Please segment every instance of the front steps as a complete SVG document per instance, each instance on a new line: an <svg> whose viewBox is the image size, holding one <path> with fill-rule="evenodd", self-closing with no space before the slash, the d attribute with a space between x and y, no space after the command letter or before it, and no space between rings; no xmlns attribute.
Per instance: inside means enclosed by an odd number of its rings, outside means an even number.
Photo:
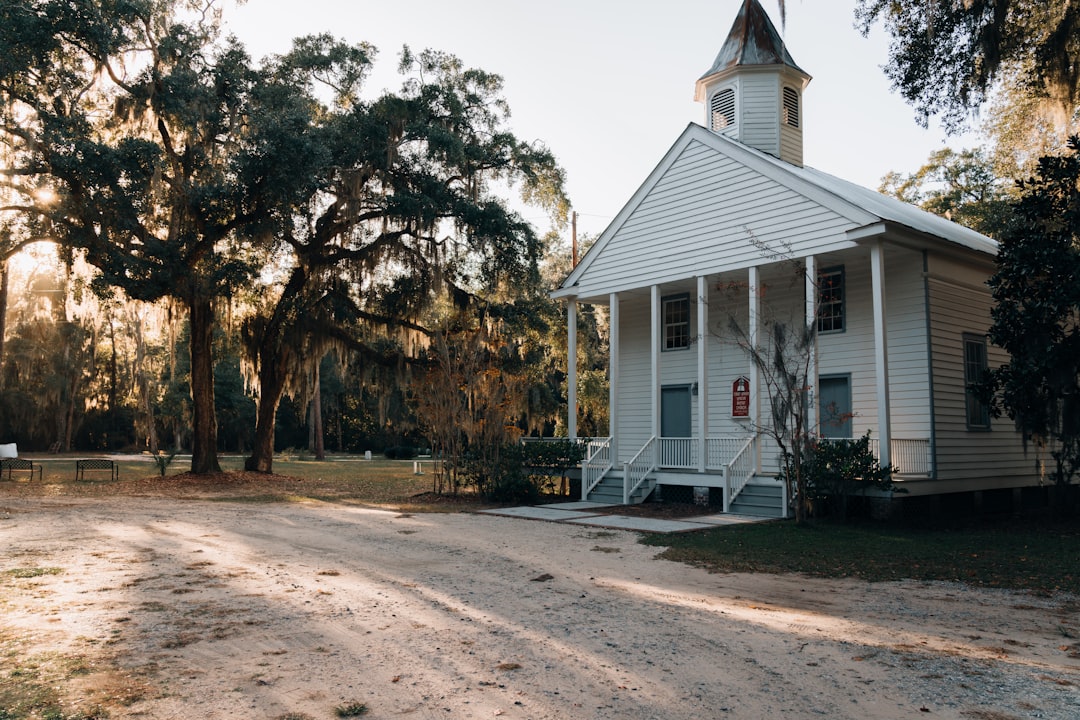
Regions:
<svg viewBox="0 0 1080 720"><path fill-rule="evenodd" d="M746 485L730 505L729 512L736 514L775 518L780 518L785 516L783 505L782 487L778 484L750 484Z"/></svg>
<svg viewBox="0 0 1080 720"><path fill-rule="evenodd" d="M609 471L595 488L588 495L587 501L592 502L618 505L623 503L623 473L619 471ZM630 504L640 504L651 494L656 485L656 480L649 478L631 495Z"/></svg>
<svg viewBox="0 0 1080 720"><path fill-rule="evenodd" d="M756 484L752 480L743 489L729 507L729 514L771 518L785 518L782 489L778 483ZM623 479L621 471L613 470L607 474L588 496L587 501L612 505L623 505ZM650 477L631 497L631 504L639 504L651 495L657 484L657 480ZM678 482L670 484L683 485L684 483ZM660 483L665 486L670 483Z"/></svg>

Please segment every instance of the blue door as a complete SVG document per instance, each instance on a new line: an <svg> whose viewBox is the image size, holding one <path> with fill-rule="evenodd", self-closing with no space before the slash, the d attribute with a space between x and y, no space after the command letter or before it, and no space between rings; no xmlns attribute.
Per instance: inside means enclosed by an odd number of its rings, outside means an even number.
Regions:
<svg viewBox="0 0 1080 720"><path fill-rule="evenodd" d="M661 387L661 438L690 438L692 433L691 418L691 386L681 386ZM661 467L689 467L693 462L691 441L686 440L679 442L666 442L661 445L660 463Z"/></svg>
<svg viewBox="0 0 1080 720"><path fill-rule="evenodd" d="M821 438L842 439L848 439L852 437L852 414L850 380L846 375L836 377L823 377L818 380L819 433Z"/></svg>

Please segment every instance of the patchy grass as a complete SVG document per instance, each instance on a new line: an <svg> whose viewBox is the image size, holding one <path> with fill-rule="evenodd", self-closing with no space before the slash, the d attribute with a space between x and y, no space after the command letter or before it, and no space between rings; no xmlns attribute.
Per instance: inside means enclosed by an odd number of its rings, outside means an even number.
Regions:
<svg viewBox="0 0 1080 720"><path fill-rule="evenodd" d="M242 471L244 458L240 456L222 456L220 460L224 473L194 476L187 472L188 458L178 455L165 477L159 476L153 458L148 455L118 456L119 478L116 482L106 473L88 475L88 480L75 482L75 460L82 455L37 457L32 459L43 467L43 479L39 481L24 478L0 482L0 495L37 496L95 496L138 495L199 498L225 501L257 503L314 501L400 507L422 512L459 510L463 504L432 495L432 461L423 460L425 475L413 475L413 461L395 461L379 457L367 462L360 456L330 456L324 461L275 458L273 475Z"/></svg>
<svg viewBox="0 0 1080 720"><path fill-rule="evenodd" d="M9 577L19 579L26 579L39 577L47 575L56 575L62 572L62 568L52 567L29 567L27 568L15 568L4 570L3 574Z"/></svg>
<svg viewBox="0 0 1080 720"><path fill-rule="evenodd" d="M1061 592L1080 593L1080 524L1039 523L1034 521L987 523L953 530L923 529L890 525L842 525L818 522L801 525L786 521L732 526L682 535L645 536L642 543L667 547L660 557L702 567L714 572L804 573L821 577L854 578L873 582L905 579L955 581L978 586L1023 590L1041 594Z"/></svg>
<svg viewBox="0 0 1080 720"><path fill-rule="evenodd" d="M367 713L369 708L363 703L354 701L346 704L335 707L334 712L337 717L342 718L358 717Z"/></svg>
<svg viewBox="0 0 1080 720"><path fill-rule="evenodd" d="M72 678L88 675L96 671L94 662L83 656L53 652L23 655L20 650L21 642L16 638L6 635L0 637L0 656L3 660L4 672L0 673L0 720L19 720L37 718L52 720L103 720L110 715L97 701L101 700L114 701L120 696L141 694L141 688L124 688L113 697L75 697L64 688Z"/></svg>

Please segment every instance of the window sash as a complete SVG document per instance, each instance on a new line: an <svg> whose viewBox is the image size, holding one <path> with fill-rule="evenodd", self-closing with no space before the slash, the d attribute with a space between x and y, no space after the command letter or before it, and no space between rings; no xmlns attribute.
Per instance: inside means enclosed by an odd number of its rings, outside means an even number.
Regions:
<svg viewBox="0 0 1080 720"><path fill-rule="evenodd" d="M819 333L842 332L845 328L845 280L843 266L823 269L818 273L818 282L817 329Z"/></svg>
<svg viewBox="0 0 1080 720"><path fill-rule="evenodd" d="M662 299L662 331L663 336L662 345L663 350L675 350L688 348L690 344L689 332L690 328L690 320L689 299L688 295L680 295Z"/></svg>
<svg viewBox="0 0 1080 720"><path fill-rule="evenodd" d="M988 370L987 349L985 337L965 336L963 340L963 358L965 393L965 413L967 427L973 429L989 429L991 425L989 407L980 396L977 390L977 385L983 381Z"/></svg>

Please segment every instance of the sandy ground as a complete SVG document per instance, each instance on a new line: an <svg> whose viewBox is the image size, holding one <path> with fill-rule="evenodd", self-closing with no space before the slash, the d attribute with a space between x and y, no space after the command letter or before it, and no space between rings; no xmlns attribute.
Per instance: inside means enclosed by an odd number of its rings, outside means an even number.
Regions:
<svg viewBox="0 0 1080 720"><path fill-rule="evenodd" d="M153 498L17 498L0 500L0 568L59 568L57 573L0 582L0 635L8 649L0 658L9 673L15 649L24 656L49 650L94 658L66 689L75 705L96 702L108 706L111 718L332 718L345 703L364 703L369 718L611 718L669 720L727 718L1035 718L1074 720L1080 717L1080 609L1076 598L1045 598L945 584L853 582L767 575L717 575L655 558L656 549L638 544L634 533L473 514L408 515L338 505L232 503Z"/></svg>

